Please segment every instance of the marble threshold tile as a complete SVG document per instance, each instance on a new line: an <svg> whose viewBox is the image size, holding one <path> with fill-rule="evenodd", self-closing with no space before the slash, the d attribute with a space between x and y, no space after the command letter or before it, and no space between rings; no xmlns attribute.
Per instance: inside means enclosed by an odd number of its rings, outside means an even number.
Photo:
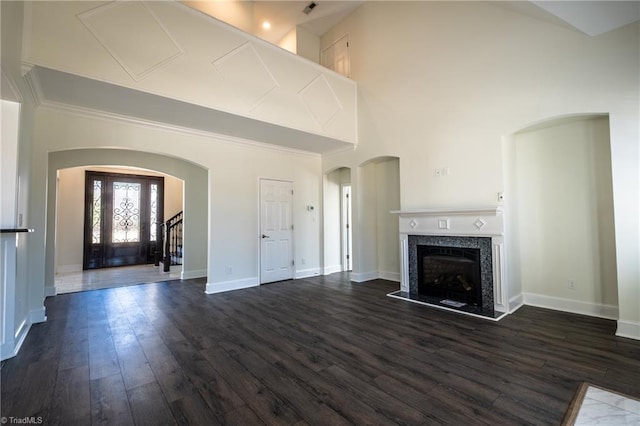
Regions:
<svg viewBox="0 0 640 426"><path fill-rule="evenodd" d="M640 426L640 401L590 385L587 389L574 424L577 426L598 425L609 425L624 426L629 425Z"/></svg>

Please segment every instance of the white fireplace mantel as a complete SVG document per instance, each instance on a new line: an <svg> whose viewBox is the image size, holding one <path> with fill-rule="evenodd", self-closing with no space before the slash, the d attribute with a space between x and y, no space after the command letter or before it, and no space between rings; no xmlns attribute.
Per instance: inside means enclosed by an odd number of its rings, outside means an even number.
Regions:
<svg viewBox="0 0 640 426"><path fill-rule="evenodd" d="M458 208L424 209L398 210L390 213L399 215L399 230L401 234L425 235L447 235L470 236L501 236L505 233L501 206L484 206L482 207Z"/></svg>

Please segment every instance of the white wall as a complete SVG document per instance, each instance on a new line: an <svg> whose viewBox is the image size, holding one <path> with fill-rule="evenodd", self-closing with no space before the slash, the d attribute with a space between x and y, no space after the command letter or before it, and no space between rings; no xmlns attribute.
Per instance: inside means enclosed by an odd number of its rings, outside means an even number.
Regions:
<svg viewBox="0 0 640 426"><path fill-rule="evenodd" d="M164 219L167 220L183 210L183 199L184 183L182 180L169 175L164 175Z"/></svg>
<svg viewBox="0 0 640 426"><path fill-rule="evenodd" d="M20 104L15 102L0 100L0 117L1 121L0 148L0 156L3 160L0 163L0 200L2 207L0 214L0 228L17 228L17 213L18 172L18 144L20 120Z"/></svg>
<svg viewBox="0 0 640 426"><path fill-rule="evenodd" d="M82 270L83 254L84 224L85 169L79 167L59 170L57 176L57 195L55 241L55 273L64 273Z"/></svg>
<svg viewBox="0 0 640 426"><path fill-rule="evenodd" d="M640 337L640 216L639 141L638 117L640 113L640 27L637 23L594 37L517 13L488 2L366 2L322 38L322 48L344 33L349 33L352 77L358 82L359 142L356 150L323 157L323 170L331 170L339 165L353 166L380 156L400 157L401 209L497 205L497 193L506 190L502 139L533 123L569 114L608 113L610 118L611 146L616 243L616 266L620 315L618 334ZM449 167L449 176L435 177L435 168ZM376 247L363 244L365 251Z"/></svg>
<svg viewBox="0 0 640 426"><path fill-rule="evenodd" d="M545 127L516 134L516 171L518 214L521 281L526 303L550 307L560 307L582 313L617 318L618 303L610 153L609 144L609 124L607 118L591 118L549 124ZM569 281L573 281L574 289L569 288Z"/></svg>
<svg viewBox="0 0 640 426"><path fill-rule="evenodd" d="M182 3L207 14L249 33L253 33L253 6L252 2L242 1L188 1L184 0Z"/></svg>
<svg viewBox="0 0 640 426"><path fill-rule="evenodd" d="M320 51L320 39L321 38L299 26L294 28L290 31L278 42L278 46L290 52L316 63L319 63Z"/></svg>
<svg viewBox="0 0 640 426"><path fill-rule="evenodd" d="M95 167L75 167L58 170L57 191L55 250L55 273L82 271L84 235L84 202L85 174L87 170L100 171L112 173L125 173L143 175L158 175L164 177L164 218L168 219L182 210L183 194L183 181L172 176L149 172L145 170L93 166Z"/></svg>
<svg viewBox="0 0 640 426"><path fill-rule="evenodd" d="M286 34L278 43L278 46L294 54L298 53L297 52L297 41L296 43L297 35L297 30L298 29L294 28Z"/></svg>
<svg viewBox="0 0 640 426"><path fill-rule="evenodd" d="M382 278L400 281L399 248L399 229L397 216L391 215L390 211L400 209L399 190L399 164L398 159L382 157L374 160L358 168L357 179L352 185L352 191L355 202L353 209L353 231L354 245L353 252L354 260L352 277L354 281L364 281L376 278Z"/></svg>
<svg viewBox="0 0 640 426"><path fill-rule="evenodd" d="M199 196L208 208L191 208L186 197L185 214L205 214L208 229L192 230L208 240L206 248L200 253L188 253L185 246L185 260L204 254L206 269L202 275L207 275L210 288L257 284L259 275L258 182L261 177L294 181L294 202L295 243L297 272L304 270L311 274L320 272L320 222L317 208L313 213L306 210L307 205L320 206L320 156L242 143L209 134L185 131L169 130L164 126L160 127L48 108L39 108L36 123L36 146L34 152L34 169L40 171L35 181L46 182L47 152L65 153L69 150L79 148L119 148L145 152L153 152L163 156L172 157L196 164L208 170L208 197ZM43 211L46 198L43 183L38 205ZM46 274L42 271L41 282L52 279L52 270ZM35 250L32 254L34 260L45 254ZM227 274L227 266L232 266L232 274ZM166 174L179 175L163 169ZM149 169L148 164L137 165ZM190 222L185 215L185 223Z"/></svg>
<svg viewBox="0 0 640 426"><path fill-rule="evenodd" d="M391 159L376 164L375 186L377 194L376 206L378 251L377 256L377 266L380 277L400 282L399 224L397 215L389 212L400 209L399 160Z"/></svg>
<svg viewBox="0 0 640 426"><path fill-rule="evenodd" d="M320 60L320 38L314 34L299 26L296 28L296 54L318 64Z"/></svg>

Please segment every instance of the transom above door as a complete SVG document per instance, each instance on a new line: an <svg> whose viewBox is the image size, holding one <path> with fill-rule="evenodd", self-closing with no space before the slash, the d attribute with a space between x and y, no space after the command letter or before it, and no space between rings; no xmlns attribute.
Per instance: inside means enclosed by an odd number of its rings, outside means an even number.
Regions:
<svg viewBox="0 0 640 426"><path fill-rule="evenodd" d="M163 209L164 179L160 177L87 171L85 177L85 210L83 270L117 266L133 265L154 263L157 245L160 238L158 224L163 223Z"/></svg>

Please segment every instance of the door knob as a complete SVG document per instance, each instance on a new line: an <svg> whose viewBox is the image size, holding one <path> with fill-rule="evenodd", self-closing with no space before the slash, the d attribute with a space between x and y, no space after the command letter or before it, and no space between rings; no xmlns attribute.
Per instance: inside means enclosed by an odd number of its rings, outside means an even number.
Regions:
<svg viewBox="0 0 640 426"><path fill-rule="evenodd" d="M264 234L262 234L261 238L265 239L263 238L269 238L269 236Z"/></svg>

